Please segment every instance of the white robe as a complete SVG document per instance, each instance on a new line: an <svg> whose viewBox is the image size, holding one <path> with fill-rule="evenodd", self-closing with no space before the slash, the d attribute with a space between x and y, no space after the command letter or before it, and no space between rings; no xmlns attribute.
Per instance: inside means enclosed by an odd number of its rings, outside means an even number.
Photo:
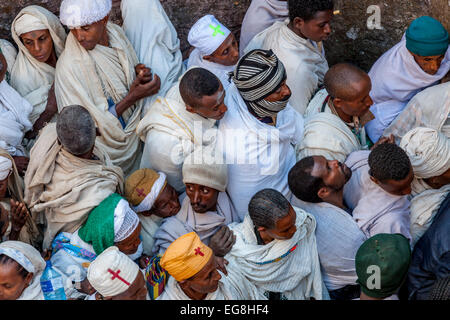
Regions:
<svg viewBox="0 0 450 320"><path fill-rule="evenodd" d="M240 55L244 55L244 50L254 36L269 27L275 22L285 20L288 16L288 1L268 0L253 0L247 10L242 23L240 41Z"/></svg>
<svg viewBox="0 0 450 320"><path fill-rule="evenodd" d="M186 197L182 203L180 211L174 216L165 219L161 226L156 233L154 237L155 240L153 249L153 253L158 254L163 254L170 244L184 234L191 232L196 232L202 242L208 245L211 237L218 231L220 227L227 225L233 222L238 222L239 218L234 212L228 197L226 193L220 192L218 196L217 205L217 211L209 211L205 213L198 213L194 211L191 205L189 197Z"/></svg>
<svg viewBox="0 0 450 320"><path fill-rule="evenodd" d="M180 41L173 25L166 13L159 0L121 0L121 9L123 21L123 28L125 33L135 49L139 62L144 64L151 69L153 74L157 74L161 80L161 86L158 94L144 99L144 108L142 114L143 117L158 96L165 96L167 92L178 80L185 70L180 49Z"/></svg>
<svg viewBox="0 0 450 320"><path fill-rule="evenodd" d="M367 238L360 229L350 214L340 208L326 202L318 203L306 203L294 197L293 204L303 209L315 217L317 225L315 233L319 258L322 270L322 275L324 283L329 291L337 290L348 285L356 285L357 276L355 265L355 257L356 253L359 248Z"/></svg>
<svg viewBox="0 0 450 320"><path fill-rule="evenodd" d="M145 142L140 168L150 168L156 171L163 171L167 176L168 183L179 193L183 192L185 188L182 178L182 166L185 158L193 151L195 146L207 145L215 141L216 124L216 120L205 118L197 114L188 112L179 92L178 82L169 91L165 98L159 97L151 107L149 111L140 122L137 127L137 133L141 140Z"/></svg>
<svg viewBox="0 0 450 320"><path fill-rule="evenodd" d="M294 208L297 216L296 221L297 230L290 240L274 240L264 245L258 245L253 222L248 214L240 224L230 224L230 228L236 236L236 241L231 251L224 257L233 265L251 282L260 290L262 294L268 291L280 293L289 300L308 300L312 297L319 301L328 296L328 292L323 285L315 235L316 222L313 216L298 208Z"/></svg>
<svg viewBox="0 0 450 320"><path fill-rule="evenodd" d="M358 151L349 155L345 163L352 171L352 177L344 187L344 198L345 202L352 211L354 219L367 238L369 238L380 233L387 233L392 234L399 233L405 236L406 238L411 239L410 228L410 202L407 196L397 196L388 193L376 184L370 180L369 171L368 158L371 151Z"/></svg>
<svg viewBox="0 0 450 320"><path fill-rule="evenodd" d="M271 126L260 121L249 112L245 103L235 85L231 83L225 99L228 111L220 122L217 143L217 147L223 154L225 162L228 166L228 183L227 190L234 208L242 221L247 212L248 204L253 195L264 188L273 188L280 192L289 200L292 196L288 186L287 177L289 170L296 164L295 152L294 148L303 135L303 117L299 114L288 104L285 109L278 113L276 126Z"/></svg>
<svg viewBox="0 0 450 320"><path fill-rule="evenodd" d="M0 49L5 58L5 59L7 63L7 71L11 76L12 69L14 65L17 55L17 51L15 47L8 41L3 39L0 39Z"/></svg>
<svg viewBox="0 0 450 320"><path fill-rule="evenodd" d="M253 49L271 49L283 63L286 69L287 75L287 84L292 91L292 95L289 101L294 109L303 115L307 107L309 102L323 83L324 76L328 69L328 65L322 43L318 44L310 40L302 38L289 29L287 25L289 21L288 19L283 22L276 22L270 27L258 34L253 38L245 49L245 54Z"/></svg>
<svg viewBox="0 0 450 320"><path fill-rule="evenodd" d="M29 116L32 111L32 105L11 87L4 79L0 84L0 147L13 156L27 156L27 152L22 145L22 141L26 132L32 129L32 125L29 120Z"/></svg>
<svg viewBox="0 0 450 320"><path fill-rule="evenodd" d="M404 35L402 40L396 45L380 57L371 68L369 75L372 81L372 90L370 94L375 104L370 109L375 116L375 119L366 124L367 132L371 140L375 143L381 136L384 130L389 126L405 107L413 96L428 87L435 84L445 76L450 71L450 48L447 52L437 73L434 75L426 74L415 61L413 56L406 47L406 39Z"/></svg>

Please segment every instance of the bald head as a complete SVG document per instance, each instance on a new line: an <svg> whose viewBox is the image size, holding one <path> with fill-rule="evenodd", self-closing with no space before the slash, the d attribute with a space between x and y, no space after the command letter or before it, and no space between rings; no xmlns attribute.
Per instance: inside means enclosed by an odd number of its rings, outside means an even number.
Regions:
<svg viewBox="0 0 450 320"><path fill-rule="evenodd" d="M331 67L325 76L324 80L324 84L327 91L333 98L338 98L346 100L352 100L358 93L358 88L361 87L361 83L365 83L370 82L370 79L366 72L365 72L356 66L348 63L340 63Z"/></svg>
<svg viewBox="0 0 450 320"><path fill-rule="evenodd" d="M78 156L83 155L91 151L95 143L96 135L96 128L95 123L90 114L84 107L77 105L65 107L59 115L57 120L56 127L58 139L66 150L72 154Z"/></svg>

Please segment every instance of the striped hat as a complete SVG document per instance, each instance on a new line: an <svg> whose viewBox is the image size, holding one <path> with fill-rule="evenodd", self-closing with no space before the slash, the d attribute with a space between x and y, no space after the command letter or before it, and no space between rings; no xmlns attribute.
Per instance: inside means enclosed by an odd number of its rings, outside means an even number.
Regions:
<svg viewBox="0 0 450 320"><path fill-rule="evenodd" d="M271 102L263 100L276 91L286 79L287 75L283 64L271 50L265 50L257 49L249 52L240 59L233 74L232 79L244 100L255 112L259 117L274 116L286 107L287 99L281 101Z"/></svg>

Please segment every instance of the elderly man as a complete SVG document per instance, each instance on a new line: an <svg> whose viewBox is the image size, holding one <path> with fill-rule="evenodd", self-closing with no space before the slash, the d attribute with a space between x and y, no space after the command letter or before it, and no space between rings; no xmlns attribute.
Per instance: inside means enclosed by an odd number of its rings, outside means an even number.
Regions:
<svg viewBox="0 0 450 320"><path fill-rule="evenodd" d="M220 263L214 254L212 249L207 246L201 241L199 236L194 232L190 232L178 238L168 247L161 260L161 265L171 276L163 293L157 300L266 300L250 282L238 272L224 270L223 268L219 268Z"/></svg>
<svg viewBox="0 0 450 320"><path fill-rule="evenodd" d="M401 140L400 147L404 149L410 159L414 172L415 177L412 184L411 217L411 226L412 244L414 245L425 232L433 221L435 215L444 199L450 191L450 139L443 134L433 129L419 127L407 133Z"/></svg>
<svg viewBox="0 0 450 320"><path fill-rule="evenodd" d="M168 182L175 188L178 193L182 193L185 189L182 177L182 167L184 159L198 146L214 144L216 136L216 129L218 120L222 119L227 111L227 107L224 103L225 91L219 79L208 70L201 68L194 68L187 71L180 80L169 92L165 98L159 97L139 124L136 132L145 143L144 151L141 163L141 168L149 168L163 172L167 175Z"/></svg>
<svg viewBox="0 0 450 320"><path fill-rule="evenodd" d="M230 86L229 73L233 71L239 59L239 53L238 44L233 33L222 24L212 15L206 15L197 21L190 30L188 36L188 42L195 48L190 54L188 62L188 68L193 66L202 67L210 71L219 78L225 90Z"/></svg>
<svg viewBox="0 0 450 320"><path fill-rule="evenodd" d="M228 166L228 185L227 190L234 208L242 221L247 213L248 203L255 193L264 188L272 188L281 192L289 200L291 196L287 182L287 176L289 169L296 163L294 146L298 143L303 134L303 117L294 110L288 102L291 92L286 83L286 72L283 64L272 51L260 50L253 50L240 59L232 78L233 82L227 92L226 103L230 110L221 121L219 125L218 145Z"/></svg>
<svg viewBox="0 0 450 320"><path fill-rule="evenodd" d="M110 0L64 0L61 4L60 14L61 22L70 29L64 52L59 58L56 69L55 82L55 91L59 112L65 105L78 104L85 106L95 120L101 134L98 138L98 144L104 148L115 165L121 167L126 175L137 169L140 160L141 150L140 142L135 130L140 119L144 98L153 95L158 92L161 80L142 64L138 64L138 60L131 44L120 27L108 21L112 4Z"/></svg>
<svg viewBox="0 0 450 320"><path fill-rule="evenodd" d="M324 76L328 69L328 64L326 59L322 41L326 40L331 33L330 23L333 18L334 0L288 0L289 18L283 22L276 22L270 27L255 36L250 42L245 50L246 53L253 49L271 49L285 65L288 77L287 84L292 90L291 104L296 111L303 115L310 100L323 83Z"/></svg>
<svg viewBox="0 0 450 320"><path fill-rule="evenodd" d="M60 232L75 232L86 220L90 211L104 199L117 190L122 190L123 182L123 171L118 167L114 166L106 152L101 148L96 146L96 127L93 119L87 110L80 106L68 106L62 110L55 124L49 124L42 131L31 152L31 160L25 178L25 202L37 220L46 225L43 248L49 249L53 238Z"/></svg>
<svg viewBox="0 0 450 320"><path fill-rule="evenodd" d="M94 260L89 267L87 274L87 278L97 292L89 296L87 300L149 300L146 284L144 277L138 266L130 259L125 255L116 247L113 246L107 249Z"/></svg>
<svg viewBox="0 0 450 320"><path fill-rule="evenodd" d="M229 226L237 238L232 250L224 257L234 266L270 300L305 300L314 299L319 300L328 298L328 293L322 281L319 259L314 232L316 227L316 222L313 216L298 208L292 207L284 196L278 191L271 189L264 189L254 195L248 206L248 214L242 223Z"/></svg>
<svg viewBox="0 0 450 320"><path fill-rule="evenodd" d="M162 254L172 242L182 235L192 231L196 232L202 241L211 247L216 256L223 256L228 253L235 240L233 235L226 226L233 222L240 222L239 217L235 212L232 207L227 194L225 191L227 186L227 166L223 164L216 164L210 160L213 160L211 150L206 148L198 148L186 159L183 165L183 181L186 186L186 197L183 202L180 211L174 216L167 219L156 233L153 252Z"/></svg>
<svg viewBox="0 0 450 320"><path fill-rule="evenodd" d="M360 297L360 288L356 281L357 277L354 262L356 251L366 239L366 237L351 216L351 212L345 205L343 197L344 186L352 176L352 172L346 165L335 160L328 160L321 156L305 157L297 163L289 172L288 180L290 189L297 199L292 200L294 204L312 214L318 223L315 232L320 263L322 268L322 274L324 282L329 292L331 299L342 300L350 300Z"/></svg>
<svg viewBox="0 0 450 320"><path fill-rule="evenodd" d="M416 127L424 127L434 129L441 132L449 138L450 138L450 81L442 84L430 87L415 95L396 119L384 132L384 137L393 134L398 144L400 141L405 134Z"/></svg>
<svg viewBox="0 0 450 320"><path fill-rule="evenodd" d="M411 239L410 230L410 202L407 197L411 192L411 185L414 175L410 160L405 152L395 144L387 142L378 145L371 151L359 151L351 153L344 164L352 170L352 177L344 187L344 200L352 212L353 218L364 233L368 238L379 233L402 233L406 238Z"/></svg>
<svg viewBox="0 0 450 320"><path fill-rule="evenodd" d="M412 22L401 41L382 56L375 63L369 73L373 87L371 93L374 104L371 109L376 118L366 125L367 132L372 141L376 142L382 135L384 130L388 127L417 93L428 87L433 85L446 76L450 69L449 35L443 25L438 21L428 16L422 16Z"/></svg>
<svg viewBox="0 0 450 320"><path fill-rule="evenodd" d="M310 156L321 155L330 160L334 159L343 162L351 152L369 148L373 145L367 136L364 125L374 117L369 109L373 102L369 95L371 88L371 81L368 75L356 66L344 62L333 66L326 74L324 79L325 89L318 92L309 105L305 113L306 120L304 136L301 142L297 147L297 160Z"/></svg>

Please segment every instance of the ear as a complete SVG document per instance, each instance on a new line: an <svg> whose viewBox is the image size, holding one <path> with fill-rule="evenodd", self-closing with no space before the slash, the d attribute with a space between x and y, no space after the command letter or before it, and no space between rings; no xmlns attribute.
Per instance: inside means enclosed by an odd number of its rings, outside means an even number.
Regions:
<svg viewBox="0 0 450 320"><path fill-rule="evenodd" d="M28 287L32 280L34 275L31 271L30 274L29 272L25 279L26 285L26 287Z"/></svg>
<svg viewBox="0 0 450 320"><path fill-rule="evenodd" d="M293 21L293 24L294 28L298 29L302 28L304 24L304 20L303 19L299 17L295 17Z"/></svg>
<svg viewBox="0 0 450 320"><path fill-rule="evenodd" d="M330 193L329 189L326 187L322 187L322 189L321 187L317 193L318 197L323 200L327 198L328 196L329 198Z"/></svg>
<svg viewBox="0 0 450 320"><path fill-rule="evenodd" d="M194 109L191 105L187 104L186 105L186 110L191 113L196 113Z"/></svg>
<svg viewBox="0 0 450 320"><path fill-rule="evenodd" d="M334 106L341 109L343 104L343 100L339 98L334 98L333 101Z"/></svg>
<svg viewBox="0 0 450 320"><path fill-rule="evenodd" d="M261 226L259 227L257 227L257 231L261 233L261 232L265 232L266 230L266 228Z"/></svg>
<svg viewBox="0 0 450 320"><path fill-rule="evenodd" d="M375 184L380 185L380 181L377 179L371 176L370 175L370 180L375 183Z"/></svg>

